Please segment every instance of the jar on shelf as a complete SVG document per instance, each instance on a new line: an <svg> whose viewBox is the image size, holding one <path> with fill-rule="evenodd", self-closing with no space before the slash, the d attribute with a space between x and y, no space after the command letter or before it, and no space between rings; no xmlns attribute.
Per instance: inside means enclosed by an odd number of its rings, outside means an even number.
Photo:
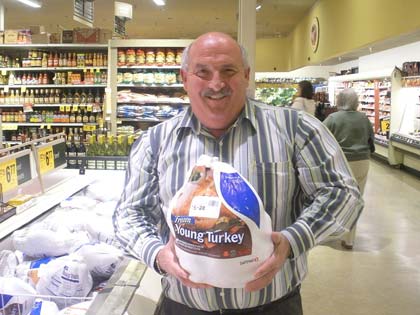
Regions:
<svg viewBox="0 0 420 315"><path fill-rule="evenodd" d="M148 49L146 52L146 65L151 66L155 65L155 53L153 49Z"/></svg>
<svg viewBox="0 0 420 315"><path fill-rule="evenodd" d="M130 48L126 50L126 58L125 56L126 61L126 65L129 66L134 66L136 63L136 53L134 49L132 48Z"/></svg>
<svg viewBox="0 0 420 315"><path fill-rule="evenodd" d="M182 55L183 49L177 49L177 53L175 59L176 65L181 65L182 59Z"/></svg>
<svg viewBox="0 0 420 315"><path fill-rule="evenodd" d="M126 54L125 50L121 49L118 49L118 51L117 56L118 54L117 60L118 58L117 65L120 66L125 66L126 64Z"/></svg>
<svg viewBox="0 0 420 315"><path fill-rule="evenodd" d="M165 52L163 48L158 48L160 49L157 49L155 60L157 66L163 66L165 63Z"/></svg>
<svg viewBox="0 0 420 315"><path fill-rule="evenodd" d="M143 50L139 48L136 51L136 62L135 60L136 65L141 66L145 65L146 59L144 50Z"/></svg>
<svg viewBox="0 0 420 315"><path fill-rule="evenodd" d="M167 49L166 54L165 63L167 66L171 66L175 65L175 53L173 49Z"/></svg>

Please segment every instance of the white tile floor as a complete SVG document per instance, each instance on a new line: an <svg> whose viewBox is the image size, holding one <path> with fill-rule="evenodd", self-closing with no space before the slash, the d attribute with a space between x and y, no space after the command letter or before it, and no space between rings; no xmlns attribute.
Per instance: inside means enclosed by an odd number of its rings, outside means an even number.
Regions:
<svg viewBox="0 0 420 315"><path fill-rule="evenodd" d="M309 255L309 274L302 286L302 296L305 315L409 315L420 314L420 179L400 170L394 169L380 162L372 160L364 196L365 208L359 220L354 249L350 251L342 249L338 241L314 248Z"/></svg>

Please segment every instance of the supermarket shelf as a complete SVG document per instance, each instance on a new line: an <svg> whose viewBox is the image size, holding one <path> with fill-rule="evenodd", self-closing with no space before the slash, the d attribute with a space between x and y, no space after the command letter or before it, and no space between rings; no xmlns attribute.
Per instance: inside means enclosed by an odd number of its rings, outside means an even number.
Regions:
<svg viewBox="0 0 420 315"><path fill-rule="evenodd" d="M27 127L34 126L40 126L44 125L57 126L73 126L77 127L80 126L92 124L90 125L97 125L93 123L49 123L45 122L33 123L28 123L8 122L2 122L2 126L7 128L9 126L29 126Z"/></svg>
<svg viewBox="0 0 420 315"><path fill-rule="evenodd" d="M181 67L180 65L174 66L168 66L164 65L162 66L118 66L117 69L158 69L162 70L173 69L181 69Z"/></svg>
<svg viewBox="0 0 420 315"><path fill-rule="evenodd" d="M19 68L13 67L9 68L11 67L0 68L0 71L21 71L25 72L40 71L53 71L74 70L78 71L91 70L107 70L108 67L104 66L87 66L85 67L17 67Z"/></svg>
<svg viewBox="0 0 420 315"><path fill-rule="evenodd" d="M102 87L106 87L106 84L42 84L34 85L28 84L26 85L0 85L0 88L18 89L21 88L87 88Z"/></svg>
<svg viewBox="0 0 420 315"><path fill-rule="evenodd" d="M20 49L27 50L33 48L40 48L44 49L53 48L56 50L61 50L82 49L89 50L102 49L106 49L108 48L108 44L89 44L81 43L79 44L2 44L1 47L4 48L10 48L18 50Z"/></svg>
<svg viewBox="0 0 420 315"><path fill-rule="evenodd" d="M173 84L169 85L161 84L162 85L154 84L149 84L151 85L145 84L118 84L117 87L129 87L148 88L183 88L183 84Z"/></svg>

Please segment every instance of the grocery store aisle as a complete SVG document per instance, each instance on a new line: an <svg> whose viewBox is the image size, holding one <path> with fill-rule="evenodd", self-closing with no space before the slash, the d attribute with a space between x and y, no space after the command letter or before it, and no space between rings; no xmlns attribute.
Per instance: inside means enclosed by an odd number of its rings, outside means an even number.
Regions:
<svg viewBox="0 0 420 315"><path fill-rule="evenodd" d="M309 274L302 286L302 293L305 315L406 315L419 314L420 304L420 179L376 161L372 160L367 184L365 190L365 208L359 221L354 249L350 251L342 249L339 242L333 242L323 246L319 246L309 253Z"/></svg>

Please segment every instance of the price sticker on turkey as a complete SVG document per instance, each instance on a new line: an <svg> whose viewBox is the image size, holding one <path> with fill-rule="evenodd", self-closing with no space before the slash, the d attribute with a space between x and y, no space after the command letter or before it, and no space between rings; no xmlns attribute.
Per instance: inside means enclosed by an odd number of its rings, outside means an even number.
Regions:
<svg viewBox="0 0 420 315"><path fill-rule="evenodd" d="M45 148L39 149L38 154L40 164L40 168L41 174L43 174L55 168L54 161L53 147L46 147Z"/></svg>
<svg viewBox="0 0 420 315"><path fill-rule="evenodd" d="M3 192L5 192L18 186L17 169L16 164L16 160L14 159L0 164L0 184L1 182Z"/></svg>

